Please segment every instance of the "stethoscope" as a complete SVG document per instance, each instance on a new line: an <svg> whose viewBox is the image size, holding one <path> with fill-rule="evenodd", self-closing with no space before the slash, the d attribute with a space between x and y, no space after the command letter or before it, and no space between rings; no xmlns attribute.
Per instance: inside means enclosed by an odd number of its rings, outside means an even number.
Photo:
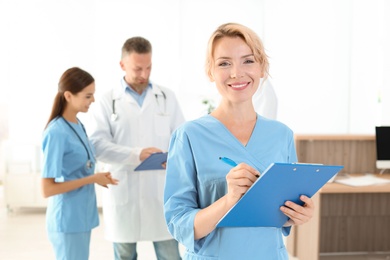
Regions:
<svg viewBox="0 0 390 260"><path fill-rule="evenodd" d="M112 100L112 108L111 121L115 122L118 118L118 114L116 113L115 106L116 99L114 97ZM164 101L164 113L161 114L164 114L166 113L166 95L164 91L160 89L162 95L162 97ZM161 96L161 95L155 94L154 94L156 102L159 108L160 108L160 104L159 100Z"/></svg>
<svg viewBox="0 0 390 260"><path fill-rule="evenodd" d="M91 157L90 152L86 145L75 129L71 126L67 120L61 116L61 117L64 121L69 127L76 135L81 143L84 147L87 153L88 159L86 164L86 168L89 169L91 169L93 166L92 155ZM81 125L84 132L87 138L87 142L88 140L88 138L84 125L77 119L80 125ZM89 145L89 143L88 141L88 145L91 150L91 148Z"/></svg>

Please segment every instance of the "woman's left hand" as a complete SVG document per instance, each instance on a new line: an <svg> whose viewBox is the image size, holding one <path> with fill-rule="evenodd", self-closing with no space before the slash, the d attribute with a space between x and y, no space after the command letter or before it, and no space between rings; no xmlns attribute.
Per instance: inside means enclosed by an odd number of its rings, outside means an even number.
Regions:
<svg viewBox="0 0 390 260"><path fill-rule="evenodd" d="M314 209L314 203L312 199L304 195L301 195L300 198L304 203L303 207L291 201L286 201L284 206L281 206L281 210L284 214L290 218L285 224L284 226L299 225L303 224L307 222L313 217Z"/></svg>

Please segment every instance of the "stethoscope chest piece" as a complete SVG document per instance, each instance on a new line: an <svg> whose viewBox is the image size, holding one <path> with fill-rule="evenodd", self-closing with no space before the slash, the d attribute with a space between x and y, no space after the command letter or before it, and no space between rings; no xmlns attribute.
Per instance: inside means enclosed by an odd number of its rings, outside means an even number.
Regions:
<svg viewBox="0 0 390 260"><path fill-rule="evenodd" d="M93 164L89 159L86 164L87 169L91 169L93 166Z"/></svg>
<svg viewBox="0 0 390 260"><path fill-rule="evenodd" d="M111 116L111 121L116 121L118 117L119 116L115 113L112 113Z"/></svg>

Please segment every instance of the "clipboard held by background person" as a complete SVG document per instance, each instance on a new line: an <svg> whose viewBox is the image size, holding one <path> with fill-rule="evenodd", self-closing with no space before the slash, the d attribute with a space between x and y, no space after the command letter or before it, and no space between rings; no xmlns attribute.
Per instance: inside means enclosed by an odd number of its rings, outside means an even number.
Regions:
<svg viewBox="0 0 390 260"><path fill-rule="evenodd" d="M164 169L161 165L167 161L167 152L163 153L164 152L157 152L159 153L154 153L152 154L138 165L134 170L135 171L155 170L160 170Z"/></svg>
<svg viewBox="0 0 390 260"><path fill-rule="evenodd" d="M305 195L311 197L324 185L343 168L343 166L312 164L286 163L272 163L266 170L256 181L241 198L221 219L217 224L217 227L282 227L289 218L279 208L288 200L300 205L304 203L299 199L300 195Z"/></svg>

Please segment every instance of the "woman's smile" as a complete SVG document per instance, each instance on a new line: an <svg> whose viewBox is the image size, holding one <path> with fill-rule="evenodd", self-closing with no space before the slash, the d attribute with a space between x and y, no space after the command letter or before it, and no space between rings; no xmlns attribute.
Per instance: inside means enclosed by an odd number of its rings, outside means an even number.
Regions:
<svg viewBox="0 0 390 260"><path fill-rule="evenodd" d="M237 90L241 90L245 89L248 85L249 87L249 82L246 82L242 83L238 83L228 84L228 87L229 85L232 89Z"/></svg>

